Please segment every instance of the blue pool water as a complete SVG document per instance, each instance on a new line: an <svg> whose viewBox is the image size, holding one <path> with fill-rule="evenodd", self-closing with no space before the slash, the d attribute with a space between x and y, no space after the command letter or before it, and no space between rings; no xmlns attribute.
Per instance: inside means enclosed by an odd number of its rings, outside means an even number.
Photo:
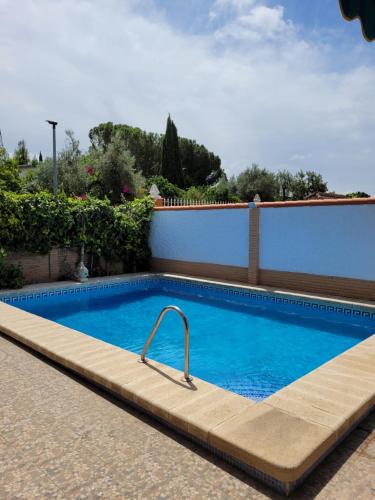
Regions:
<svg viewBox="0 0 375 500"><path fill-rule="evenodd" d="M30 298L14 305L92 336L139 354L161 309L168 304L178 305L185 313L190 323L190 370L193 375L244 396L259 400L266 397L366 338L375 331L375 319L358 319L339 314L286 304L263 303L248 296L237 296L215 288L208 289L154 280L150 285L139 284L122 289L97 289L90 292ZM183 366L183 332L180 318L172 312L166 316L148 352L148 357L182 370Z"/></svg>

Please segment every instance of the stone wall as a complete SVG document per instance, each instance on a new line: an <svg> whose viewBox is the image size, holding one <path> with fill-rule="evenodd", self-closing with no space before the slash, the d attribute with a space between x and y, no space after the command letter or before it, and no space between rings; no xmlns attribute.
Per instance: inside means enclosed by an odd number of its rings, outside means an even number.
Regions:
<svg viewBox="0 0 375 500"><path fill-rule="evenodd" d="M59 248L55 248L48 254L39 254L24 252L9 252L5 261L10 264L17 264L21 265L25 285L26 284L39 283L56 281L73 278L76 266L79 261L79 253L78 249Z"/></svg>
<svg viewBox="0 0 375 500"><path fill-rule="evenodd" d="M5 260L9 264L21 265L22 269L24 284L32 284L64 280L75 279L76 268L80 258L79 248L60 248L56 247L48 254L40 254L24 252L9 252ZM101 257L99 262L101 271L100 275L112 275L121 274L125 271L122 261L106 261ZM91 256L86 254L85 257L85 264L89 270L90 276L94 276L91 267Z"/></svg>

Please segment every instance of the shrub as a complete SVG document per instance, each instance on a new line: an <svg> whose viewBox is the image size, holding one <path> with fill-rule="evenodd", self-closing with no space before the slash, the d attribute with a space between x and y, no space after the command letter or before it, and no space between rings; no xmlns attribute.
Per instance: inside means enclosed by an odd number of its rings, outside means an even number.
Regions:
<svg viewBox="0 0 375 500"><path fill-rule="evenodd" d="M4 249L0 248L0 288L21 288L23 285L22 275L22 271L21 267L16 265L10 264L6 264L5 261L6 253Z"/></svg>
<svg viewBox="0 0 375 500"><path fill-rule="evenodd" d="M62 194L55 196L48 193L26 194L17 194L0 191L0 236L2 248L6 250L47 254L54 247L77 247L84 243L87 252L96 257L103 257L109 260L122 260L125 271L146 270L150 253L148 245L148 237L154 202L149 197L121 204L113 207L109 200L69 198Z"/></svg>
<svg viewBox="0 0 375 500"><path fill-rule="evenodd" d="M158 176L154 176L147 179L145 184L145 188L149 191L149 190L154 183L158 187L160 194L163 198L182 198L184 195L184 191L177 186L168 181L167 179L160 175Z"/></svg>
<svg viewBox="0 0 375 500"><path fill-rule="evenodd" d="M19 174L19 167L16 161L10 158L9 157L5 149L0 147L0 190L4 190L15 191L15 192L20 191L21 187L21 180Z"/></svg>

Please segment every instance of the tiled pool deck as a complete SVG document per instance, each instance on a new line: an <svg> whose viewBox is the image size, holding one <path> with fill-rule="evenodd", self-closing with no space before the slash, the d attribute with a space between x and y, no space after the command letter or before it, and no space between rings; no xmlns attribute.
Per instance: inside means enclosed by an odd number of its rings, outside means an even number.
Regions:
<svg viewBox="0 0 375 500"><path fill-rule="evenodd" d="M262 402L258 404L198 379L189 385L181 381L181 372L155 362L145 365L138 362L138 356L52 322L15 308L7 304L0 304L0 330L12 337L143 409L222 454L278 488L288 492L296 485L325 454L373 408L375 400L375 336L373 336Z"/></svg>
<svg viewBox="0 0 375 500"><path fill-rule="evenodd" d="M243 498L260 500L282 498L270 489L158 423L82 381L0 334L0 498L4 500L52 498L61 499L75 498L136 499L236 499ZM369 500L375 497L375 413L373 413L318 467L291 497L296 500L318 499L331 500Z"/></svg>

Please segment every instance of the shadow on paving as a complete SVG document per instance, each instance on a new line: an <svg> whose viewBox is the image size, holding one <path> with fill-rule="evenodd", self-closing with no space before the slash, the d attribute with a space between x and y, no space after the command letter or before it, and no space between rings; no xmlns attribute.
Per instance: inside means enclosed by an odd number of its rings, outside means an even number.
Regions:
<svg viewBox="0 0 375 500"><path fill-rule="evenodd" d="M8 342L46 364L53 370L74 381L130 415L186 448L206 461L230 475L249 487L248 498L261 498L280 499L285 497L276 493L266 486L206 450L187 438L170 429L152 417L139 411L135 408L82 378L71 371L64 368L13 339L0 333L0 340ZM364 444L367 440L371 443L375 442L375 412L373 412L327 457L321 463L304 482L289 498L305 500L316 498L355 453L368 459L374 463L374 476L375 474L375 455L367 453ZM327 497L324 493L324 498L331 498L350 497L350 493L340 481L343 488L340 493L335 484L335 490ZM375 484L367 492L375 496ZM364 498L353 493L353 497ZM167 476L164 481L169 481Z"/></svg>

